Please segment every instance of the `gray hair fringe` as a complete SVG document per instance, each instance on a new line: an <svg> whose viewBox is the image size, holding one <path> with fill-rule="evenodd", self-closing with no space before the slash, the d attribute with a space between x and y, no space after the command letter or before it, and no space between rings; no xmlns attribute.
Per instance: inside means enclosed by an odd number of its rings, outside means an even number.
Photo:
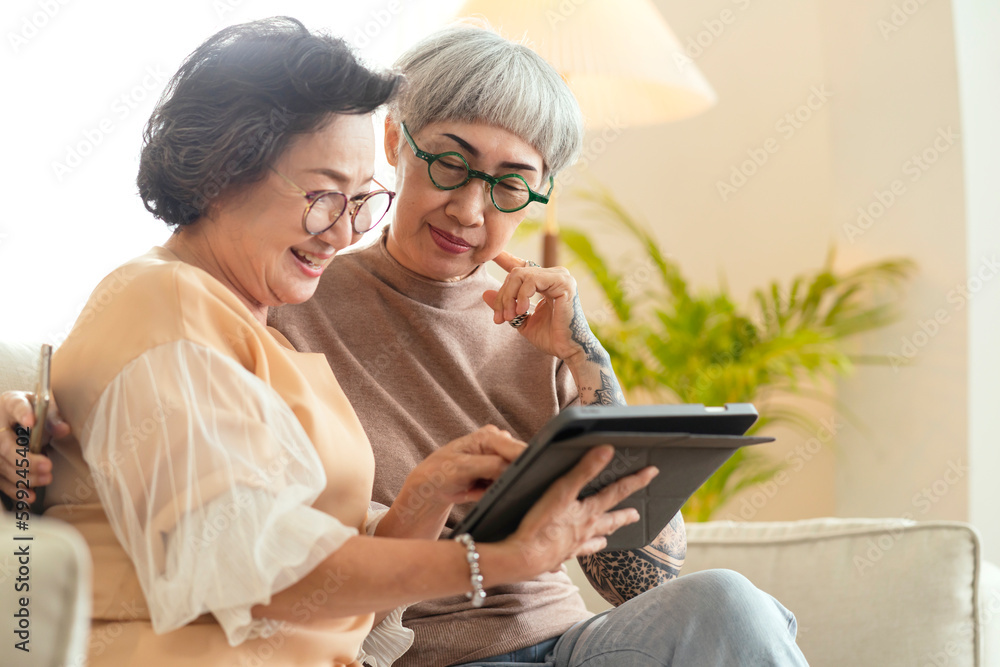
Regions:
<svg viewBox="0 0 1000 667"><path fill-rule="evenodd" d="M396 60L396 67L404 75L404 83L399 95L390 102L390 111L395 121L405 121L410 131L414 134L430 123L444 121L483 123L503 128L522 138L542 155L548 175L554 175L573 163L580 154L583 141L583 117L577 102L566 84L552 66L528 47L508 40L491 30L467 25L456 25L439 31L420 41Z"/></svg>

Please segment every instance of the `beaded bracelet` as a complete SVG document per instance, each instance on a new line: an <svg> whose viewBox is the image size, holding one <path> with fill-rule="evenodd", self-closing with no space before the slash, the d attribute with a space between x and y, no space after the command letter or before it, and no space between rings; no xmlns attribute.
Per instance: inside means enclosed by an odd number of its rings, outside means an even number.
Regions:
<svg viewBox="0 0 1000 667"><path fill-rule="evenodd" d="M466 598L471 601L474 608L478 608L482 606L486 597L486 593L482 585L483 581L479 565L479 555L473 538L468 533L464 533L452 538L457 542L466 547L466 559L469 565L470 571L470 579L472 591L466 593Z"/></svg>

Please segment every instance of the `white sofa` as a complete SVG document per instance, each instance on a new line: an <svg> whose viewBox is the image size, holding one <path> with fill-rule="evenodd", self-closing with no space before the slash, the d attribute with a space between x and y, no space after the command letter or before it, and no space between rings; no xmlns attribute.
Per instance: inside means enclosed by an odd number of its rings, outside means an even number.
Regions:
<svg viewBox="0 0 1000 667"><path fill-rule="evenodd" d="M981 559L978 535L973 527L957 522L911 522L895 519L818 519L794 522L756 523L713 522L688 525L688 554L684 574L715 567L739 571L794 612L799 624L798 642L812 667L1000 667L1000 569ZM0 342L0 390L33 388L39 346ZM68 650L80 644L56 603L33 611L33 627L62 627L69 633L63 645ZM571 563L571 571L595 612L607 607L585 581L580 570ZM77 617L88 614L70 580L61 585L68 604L72 596ZM53 532L53 540L72 546L73 540ZM0 664L21 664L9 662L0 651ZM0 583L5 562L0 557ZM88 567L84 557L81 572Z"/></svg>
<svg viewBox="0 0 1000 667"><path fill-rule="evenodd" d="M682 574L721 567L741 572L759 588L773 595L797 616L799 645L812 667L1000 667L1000 568L981 559L979 537L974 527L958 522L916 522L897 519L846 519L826 518L800 521L763 523L715 522L688 524L688 555ZM585 586L582 574L573 566L570 571L594 612L609 606Z"/></svg>
<svg viewBox="0 0 1000 667"><path fill-rule="evenodd" d="M91 561L87 545L77 531L64 522L32 515L25 527L16 525L13 514L0 511L0 614L3 640L0 644L0 665L7 667L83 667L86 661L91 603Z"/></svg>

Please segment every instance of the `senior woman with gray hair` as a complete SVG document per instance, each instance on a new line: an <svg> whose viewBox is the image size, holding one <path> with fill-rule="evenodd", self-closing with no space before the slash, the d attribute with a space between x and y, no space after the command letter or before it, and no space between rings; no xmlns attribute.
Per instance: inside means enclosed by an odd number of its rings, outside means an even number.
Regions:
<svg viewBox="0 0 1000 667"><path fill-rule="evenodd" d="M374 501L392 504L410 470L446 442L483 424L493 424L526 440L561 409L573 404L624 404L624 399L606 352L587 326L573 277L563 268L542 269L502 251L533 200L544 203L558 173L574 161L582 145L582 117L575 99L555 70L531 50L483 29L457 25L422 40L396 61L407 83L391 103L385 126L385 152L396 173L395 217L375 244L337 258L309 302L272 310L270 319L299 349L324 353L365 427L376 456ZM618 607L597 617L591 616L564 570L490 589L480 609L458 595L410 606L403 622L415 632L414 646L395 664L406 666L544 663L558 665L780 665L806 664L795 643L795 619L786 609L735 572L710 571L676 579L685 555L683 523L679 513L653 544L639 551L601 553L579 559L595 589ZM451 529L468 509L418 499L397 516L438 515ZM509 273L501 285L487 275L484 264L493 260ZM527 319L530 297L542 297Z"/></svg>
<svg viewBox="0 0 1000 667"><path fill-rule="evenodd" d="M375 455L373 499L395 509L379 526L394 536L455 526L469 507L455 504L431 481L445 478L457 459L439 446L488 423L527 439L560 410L572 404L621 404L625 402L605 351L590 331L581 308L575 281L564 268L542 269L502 251L532 201L545 202L556 175L576 158L583 140L578 105L557 73L531 50L484 30L455 26L424 39L397 61L406 83L386 119L385 152L396 173L396 207L393 221L374 245L340 255L324 272L312 300L271 310L269 321L302 351L324 353L366 431ZM413 647L393 664L408 666L549 664L554 665L805 665L795 642L794 616L735 572L709 571L677 579L684 556L683 524L679 514L652 545L635 552L600 553L580 559L590 581L617 608L597 616L590 614L563 569L487 588L480 607L457 595L411 605L402 620L415 634ZM509 273L502 284L490 279L483 264L493 260ZM542 297L529 316L529 298ZM414 487L428 493L400 493Z"/></svg>

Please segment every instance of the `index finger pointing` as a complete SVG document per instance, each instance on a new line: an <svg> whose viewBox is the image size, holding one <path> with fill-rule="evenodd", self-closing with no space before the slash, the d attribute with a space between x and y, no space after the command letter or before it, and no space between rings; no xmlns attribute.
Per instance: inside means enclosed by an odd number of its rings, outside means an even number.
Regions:
<svg viewBox="0 0 1000 667"><path fill-rule="evenodd" d="M501 251L492 261L508 272L516 268L527 266L528 262L525 260L517 257L506 251Z"/></svg>

